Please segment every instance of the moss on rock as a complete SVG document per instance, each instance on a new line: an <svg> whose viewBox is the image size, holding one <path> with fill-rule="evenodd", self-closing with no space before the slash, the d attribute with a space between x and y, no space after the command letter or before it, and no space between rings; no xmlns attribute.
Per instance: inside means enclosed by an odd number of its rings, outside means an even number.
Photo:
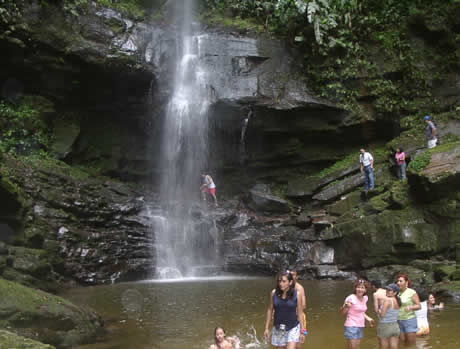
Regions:
<svg viewBox="0 0 460 349"><path fill-rule="evenodd" d="M16 283L0 278L0 327L10 327L14 332L20 335L31 338L63 348L68 348L85 342L94 337L102 325L102 321L98 315L91 310L79 308L63 298L41 291L32 289Z"/></svg>
<svg viewBox="0 0 460 349"><path fill-rule="evenodd" d="M19 336L14 333L3 330L0 330L0 349L55 349L55 347L53 346L41 343L34 340Z"/></svg>

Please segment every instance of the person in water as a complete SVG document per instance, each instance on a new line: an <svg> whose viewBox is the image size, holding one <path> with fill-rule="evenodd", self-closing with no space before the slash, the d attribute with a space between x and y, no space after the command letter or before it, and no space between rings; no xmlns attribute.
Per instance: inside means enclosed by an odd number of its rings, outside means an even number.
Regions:
<svg viewBox="0 0 460 349"><path fill-rule="evenodd" d="M444 308L444 303L442 302L439 303L439 305L436 305L436 299L434 295L435 294L429 294L428 299L427 306L428 304L428 310L439 310Z"/></svg>
<svg viewBox="0 0 460 349"><path fill-rule="evenodd" d="M342 315L346 316L346 320L344 326L344 334L347 341L347 347L350 349L355 349L360 347L360 342L363 335L363 329L365 326L365 319L369 322L372 328L374 324L374 320L366 314L368 297L367 294L369 286L367 280L360 279L355 281L352 294L345 299L343 306L339 310Z"/></svg>
<svg viewBox="0 0 460 349"><path fill-rule="evenodd" d="M289 272L292 274L293 279L295 283L295 289L299 292L301 301L302 310L303 310L302 314L305 326L305 331L306 329L306 312L305 314L306 306L306 299L305 290L303 286L298 282L298 275L297 271L294 269ZM302 343L297 343L297 347L299 348L300 347Z"/></svg>
<svg viewBox="0 0 460 349"><path fill-rule="evenodd" d="M400 299L397 297L400 290L396 284L392 283L385 287L386 295L382 305L378 310L379 318L379 323L377 327L377 334L379 341L379 345L380 349L385 349L389 348L394 349L398 349L399 343L400 329L397 320L400 307Z"/></svg>
<svg viewBox="0 0 460 349"><path fill-rule="evenodd" d="M200 188L202 195L203 201L206 201L206 193L208 193L213 197L215 205L218 206L216 195L216 186L211 176L207 174L201 174L202 180L203 178L203 183L200 187Z"/></svg>
<svg viewBox="0 0 460 349"><path fill-rule="evenodd" d="M226 337L225 332L225 330L221 327L216 327L214 331L214 334L215 344L211 345L209 349L239 349L239 341L232 337Z"/></svg>
<svg viewBox="0 0 460 349"><path fill-rule="evenodd" d="M401 301L401 307L398 316L398 322L400 329L400 341L407 346L411 346L415 345L416 339L416 334L418 330L417 319L414 311L421 309L419 297L414 289L410 288L411 284L407 274L400 273L397 277L397 284L400 289L399 297Z"/></svg>
<svg viewBox="0 0 460 349"><path fill-rule="evenodd" d="M305 329L300 292L295 289L295 282L291 273L288 271L278 273L277 278L277 287L270 292L269 303L266 313L266 320L264 334L265 339L269 340L270 332L269 327L273 316L273 323L271 343L274 347L289 349L295 349L297 343L304 343L306 331Z"/></svg>
<svg viewBox="0 0 460 349"><path fill-rule="evenodd" d="M375 313L379 314L379 310L382 306L386 298L386 293L387 295L386 289L382 288L382 284L380 280L373 280L370 282L373 293L373 301L374 309Z"/></svg>
<svg viewBox="0 0 460 349"><path fill-rule="evenodd" d="M416 289L416 291L420 301L420 309L415 311L415 313L417 320L417 329L416 336L418 337L422 337L428 335L430 331L428 319L428 310L427 299L425 291L422 289Z"/></svg>

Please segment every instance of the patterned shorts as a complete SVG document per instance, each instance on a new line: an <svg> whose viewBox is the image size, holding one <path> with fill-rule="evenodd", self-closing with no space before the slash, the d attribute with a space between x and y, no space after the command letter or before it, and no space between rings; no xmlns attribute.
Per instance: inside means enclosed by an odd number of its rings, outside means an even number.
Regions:
<svg viewBox="0 0 460 349"><path fill-rule="evenodd" d="M277 329L273 326L272 333L272 338L271 342L273 346L286 346L288 342L293 342L297 343L299 342L300 334L300 324L297 325L297 326L288 331L284 331Z"/></svg>

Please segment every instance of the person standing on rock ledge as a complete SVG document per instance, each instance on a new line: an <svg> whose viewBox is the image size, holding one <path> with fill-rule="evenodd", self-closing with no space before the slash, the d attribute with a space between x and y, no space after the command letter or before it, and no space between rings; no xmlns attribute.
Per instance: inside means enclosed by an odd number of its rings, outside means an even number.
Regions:
<svg viewBox="0 0 460 349"><path fill-rule="evenodd" d="M365 182L364 191L367 193L369 189L371 192L374 188L374 169L373 165L374 161L372 155L363 148L361 149L360 150L360 167L361 173L364 173L364 178Z"/></svg>
<svg viewBox="0 0 460 349"><path fill-rule="evenodd" d="M211 176L206 174L201 174L202 180L203 178L203 183L200 188L202 195L203 201L206 201L206 193L208 193L212 196L214 200L215 206L218 206L216 195L216 186Z"/></svg>
<svg viewBox="0 0 460 349"><path fill-rule="evenodd" d="M424 117L424 120L427 125L426 130L426 134L427 148L430 149L436 147L437 143L437 130L434 124L430 119L430 115L429 117L428 115Z"/></svg>

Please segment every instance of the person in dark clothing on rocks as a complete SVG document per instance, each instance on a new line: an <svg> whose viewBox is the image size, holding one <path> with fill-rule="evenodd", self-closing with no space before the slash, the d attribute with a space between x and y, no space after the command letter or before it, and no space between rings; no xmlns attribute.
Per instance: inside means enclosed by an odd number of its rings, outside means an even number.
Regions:
<svg viewBox="0 0 460 349"><path fill-rule="evenodd" d="M374 187L374 165L373 167L374 160L371 154L368 152L363 148L361 149L360 150L360 158L359 156L360 164L360 169L362 174L363 172L365 183L364 190L367 194L368 189L369 190L373 191Z"/></svg>
<svg viewBox="0 0 460 349"><path fill-rule="evenodd" d="M425 131L426 138L427 144L427 148L432 148L436 147L437 143L437 130L434 124L431 120L430 115L429 117L428 115L424 117L425 122L427 125Z"/></svg>
<svg viewBox="0 0 460 349"><path fill-rule="evenodd" d="M273 320L272 337L271 342L273 346L288 349L295 349L298 342L303 343L305 339L304 334L306 331L305 326L300 292L295 289L295 282L291 273L287 272L282 272L277 275L277 287L271 291L269 299L270 302L266 312L266 320L264 333L264 337L268 340L270 333L269 327L273 314Z"/></svg>

